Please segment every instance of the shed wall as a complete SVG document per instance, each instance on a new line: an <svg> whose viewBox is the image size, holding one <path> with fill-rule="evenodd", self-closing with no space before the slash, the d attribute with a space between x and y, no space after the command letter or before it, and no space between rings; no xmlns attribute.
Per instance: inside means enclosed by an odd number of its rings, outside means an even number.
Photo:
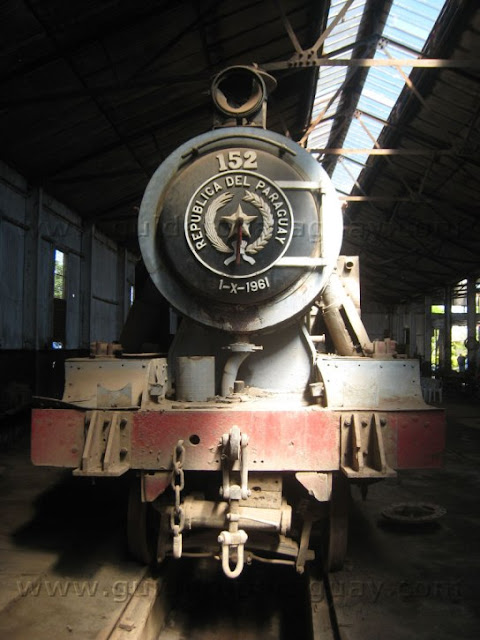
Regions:
<svg viewBox="0 0 480 640"><path fill-rule="evenodd" d="M118 339L129 308L130 287L134 285L135 257L99 232L92 226L85 227L78 215L37 187L32 186L21 176L5 164L0 163L0 296L0 350L40 350L52 348L53 328L53 303L54 257L56 248L65 254L66 332L64 348L70 350L88 348L92 340L114 341Z"/></svg>

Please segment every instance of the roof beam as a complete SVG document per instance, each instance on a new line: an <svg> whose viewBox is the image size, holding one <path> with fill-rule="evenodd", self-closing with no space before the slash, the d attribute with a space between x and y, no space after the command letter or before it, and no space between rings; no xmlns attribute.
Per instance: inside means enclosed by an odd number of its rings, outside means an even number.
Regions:
<svg viewBox="0 0 480 640"><path fill-rule="evenodd" d="M136 89L140 89L163 90L170 85L175 84L204 83L211 78L210 74L206 75L200 74L193 74L191 75L181 75L173 77L158 77L153 80L120 82L112 84L92 87L85 86L81 89L71 90L50 91L43 93L36 92L31 94L19 95L20 92L12 95L0 98L0 108L19 106L30 106L28 105L48 102L57 102L60 100L72 100L82 98L90 98L95 99L110 94L125 93L130 93Z"/></svg>
<svg viewBox="0 0 480 640"><path fill-rule="evenodd" d="M393 0L369 0L365 6L358 34L358 40L352 52L352 58L373 58L378 47L379 36L372 37L365 43L365 38L374 34L382 34ZM368 68L352 68L347 71L347 77L355 81L354 88L343 92L337 111L337 116L331 130L327 146L332 147L342 147L351 124L351 120L358 105L358 102L368 75ZM331 156L322 163L328 174L332 175L338 160L335 156Z"/></svg>
<svg viewBox="0 0 480 640"><path fill-rule="evenodd" d="M297 56L301 59L304 55L309 58L317 55L318 51L322 46L325 40L331 32L343 18L349 7L353 4L354 0L346 0L340 11L335 18L321 34L320 34L315 43L310 49L306 50L303 49L286 15L280 0L274 0L279 10L284 27L295 51L294 56ZM309 67L313 65L305 65Z"/></svg>
<svg viewBox="0 0 480 640"><path fill-rule="evenodd" d="M154 16L162 13L170 4L170 0L164 0L164 1L146 9L143 8L141 3L137 3L135 8L137 12L133 16L131 12L126 16L115 18L114 14L110 14L108 22L100 24L93 24L94 29L87 37L73 40L69 38L67 46L57 44L53 52L39 57L33 61L20 66L15 66L12 70L0 77L0 84L35 71L59 59L64 59L73 56L91 45L101 41L105 41L111 34L117 34L143 23L146 22Z"/></svg>
<svg viewBox="0 0 480 640"><path fill-rule="evenodd" d="M418 203L419 200L411 197L412 196L380 196L358 195L338 195L339 199L344 202L405 202ZM422 197L419 201L423 202L426 200Z"/></svg>
<svg viewBox="0 0 480 640"><path fill-rule="evenodd" d="M177 112L174 117L168 120L158 121L153 128L150 123L146 128L137 131L133 134L124 136L124 139L107 144L100 148L93 148L92 151L76 158L42 175L38 176L40 180L56 180L56 176L71 170L83 164L95 159L99 156L113 152L123 147L125 143L124 140L131 145L137 143L146 137L154 135L157 132L162 131L167 127L177 124L189 116L192 112L196 113L199 119L210 115L210 109L207 105L201 110L197 107L191 108L184 112ZM168 149L162 149L163 157L165 157L169 151ZM172 141L172 150L175 147ZM151 170L148 176L150 179Z"/></svg>
<svg viewBox="0 0 480 640"><path fill-rule="evenodd" d="M122 169L110 171L100 171L92 173L86 173L74 176L58 177L54 177L50 179L50 183L59 184L92 183L90 182L94 181L111 180L116 178L135 175L139 176L143 176L143 171L139 168L134 168L130 169Z"/></svg>
<svg viewBox="0 0 480 640"><path fill-rule="evenodd" d="M340 156L360 154L365 154L377 156L393 156L397 155L406 156L426 156L447 155L459 155L461 152L452 148L434 149L395 149L391 148L387 149L381 148L325 148L307 148L310 153L325 155L335 155Z"/></svg>
<svg viewBox="0 0 480 640"><path fill-rule="evenodd" d="M128 150L136 165L137 164L147 177L150 177L147 168L126 140L110 116L106 108L94 95L90 94L90 96L94 102L98 110L118 138L125 146ZM58 38L52 31L49 25L40 17L32 0L23 0L32 15L42 28L47 38L52 42L55 47L58 47ZM87 92L91 90L71 57L66 57L65 60L72 72Z"/></svg>
<svg viewBox="0 0 480 640"><path fill-rule="evenodd" d="M268 71L275 71L294 68L299 69L305 68L320 67L342 66L349 67L397 67L420 68L431 69L436 70L444 68L455 69L469 69L480 70L480 59L441 59L437 58L397 59L374 59L370 58L358 59L341 59L319 58L314 60L297 62L290 60L281 62L265 63L261 67Z"/></svg>

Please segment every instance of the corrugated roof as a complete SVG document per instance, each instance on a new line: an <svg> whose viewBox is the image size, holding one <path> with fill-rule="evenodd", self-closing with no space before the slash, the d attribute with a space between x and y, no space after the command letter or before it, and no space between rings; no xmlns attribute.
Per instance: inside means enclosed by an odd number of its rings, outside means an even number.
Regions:
<svg viewBox="0 0 480 640"><path fill-rule="evenodd" d="M330 135L334 117L338 110L340 103L340 90L347 74L347 67L334 66L320 68L317 86L317 90L314 101L312 113L312 122L322 118L309 137L309 145L313 147L325 147ZM351 59L352 50L357 40L359 28L367 0L355 0L343 18L326 39L323 48L323 54L333 58ZM332 0L328 17L329 25L335 20L345 4L345 0Z"/></svg>
<svg viewBox="0 0 480 640"><path fill-rule="evenodd" d="M228 65L257 63L274 70L279 86L270 99L267 126L299 140L305 138L312 111L317 118L331 101L328 111L310 139L310 146L337 148L372 148L374 143L362 123L383 148L395 151L389 157L330 153L320 157L323 165L344 192L357 199L345 206L344 253L361 255L364 295L394 302L480 271L480 75L478 67L414 69L410 75L419 95L407 89L397 70L315 66L308 49L323 41L317 55L359 59L387 55L378 49L379 33L387 39L387 52L401 59L420 51L442 0L353 0L348 12L324 41L318 37L351 0L221 0L170 2L163 0L69 0L0 0L0 131L2 160L129 248L136 248L136 212L148 179L165 156L185 140L212 127L208 87L213 74ZM426 57L480 61L480 5L472 0L449 0L427 44ZM291 61L300 47L305 58ZM314 100L317 70L320 78L318 94ZM294 46L293 31L300 45ZM338 89L347 78L345 90ZM284 18L291 26L290 36Z"/></svg>
<svg viewBox="0 0 480 640"><path fill-rule="evenodd" d="M143 192L153 172L164 158L181 143L212 128L212 108L208 90L214 74L231 64L249 64L289 57L291 45L277 4L260 0L221 0L169 2L164 0L68 0L0 0L0 40L3 44L0 59L0 131L2 160L77 212L132 249L136 249L136 219ZM269 105L268 128L295 136L303 135L309 117L316 76L313 68L283 78ZM282 0L282 6L298 37L306 47L318 38L326 21L328 0Z"/></svg>
<svg viewBox="0 0 480 640"><path fill-rule="evenodd" d="M446 0L394 0L375 54L374 59L400 58L405 59L419 57L426 41ZM358 101L357 109L359 118L353 118L344 141L344 148L371 148L384 127L379 120L387 121L405 84L405 80L397 67L372 67L369 71ZM347 76L347 67L325 67L321 69L312 117L313 122L324 110L326 121L321 121L309 136L308 145L313 148L327 148L334 117L340 106L340 96L327 108L328 102L342 86ZM348 10L344 18L325 41L324 55L346 59L350 59L352 49L357 39L364 12L367 5L366 0L356 0ZM344 155L332 174L333 182L338 191L345 194L350 193L368 157L368 152ZM329 23L333 21L344 3L344 0L332 2L329 14ZM329 55L346 45L350 49L334 56Z"/></svg>

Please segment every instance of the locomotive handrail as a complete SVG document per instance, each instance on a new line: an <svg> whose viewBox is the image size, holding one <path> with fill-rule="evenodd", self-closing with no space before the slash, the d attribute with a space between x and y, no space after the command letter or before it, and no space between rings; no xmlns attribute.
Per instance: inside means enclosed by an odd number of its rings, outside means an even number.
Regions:
<svg viewBox="0 0 480 640"><path fill-rule="evenodd" d="M271 139L247 133L236 132L235 134L227 134L222 136L222 139L235 138L245 138L255 140L264 143L266 142L279 149L284 152L287 152L294 156L297 155L296 151L283 144ZM180 158L185 159L192 155L194 156L198 154L201 149L203 149L213 143L219 142L215 139L211 140L208 140L201 144L191 148L188 152L184 153Z"/></svg>

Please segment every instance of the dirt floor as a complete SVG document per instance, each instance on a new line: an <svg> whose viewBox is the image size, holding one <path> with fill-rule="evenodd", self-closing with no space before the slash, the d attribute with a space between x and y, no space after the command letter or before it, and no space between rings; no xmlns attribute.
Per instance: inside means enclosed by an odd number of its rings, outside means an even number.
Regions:
<svg viewBox="0 0 480 640"><path fill-rule="evenodd" d="M348 557L344 570L330 576L339 623L346 640L387 637L391 640L409 640L413 638L425 640L453 640L478 638L480 615L479 599L480 587L480 506L479 499L480 477L480 403L447 402L447 447L443 469L436 471L403 471L395 478L371 486L366 502L355 490L351 516ZM392 524L382 516L382 511L392 503L428 502L444 507L447 513L435 523L413 526ZM385 634L378 634L383 627Z"/></svg>
<svg viewBox="0 0 480 640"><path fill-rule="evenodd" d="M391 640L418 639L452 640L477 638L479 625L480 559L478 548L480 537L479 483L480 479L480 403L447 402L448 438L444 469L430 472L402 472L398 478L373 485L365 502L354 489L348 557L345 568L331 577L331 585L342 635L345 640L384 638ZM23 427L16 428L15 442L5 443L0 455L0 638L48 640L52 638L94 638L123 606L130 592L141 578L143 569L127 557L125 535L126 479L110 479L95 483L57 470L33 467L29 460L28 419L24 419ZM426 501L446 507L447 513L434 524L419 527L391 525L381 514L390 503Z"/></svg>
<svg viewBox="0 0 480 640"><path fill-rule="evenodd" d="M31 466L29 455L28 420L26 420L23 436L0 453L0 639L19 640L34 638L38 640L75 638L92 639L123 606L130 590L134 590L143 573L143 569L127 558L125 533L126 484L122 480L97 482L73 477L68 472Z"/></svg>

